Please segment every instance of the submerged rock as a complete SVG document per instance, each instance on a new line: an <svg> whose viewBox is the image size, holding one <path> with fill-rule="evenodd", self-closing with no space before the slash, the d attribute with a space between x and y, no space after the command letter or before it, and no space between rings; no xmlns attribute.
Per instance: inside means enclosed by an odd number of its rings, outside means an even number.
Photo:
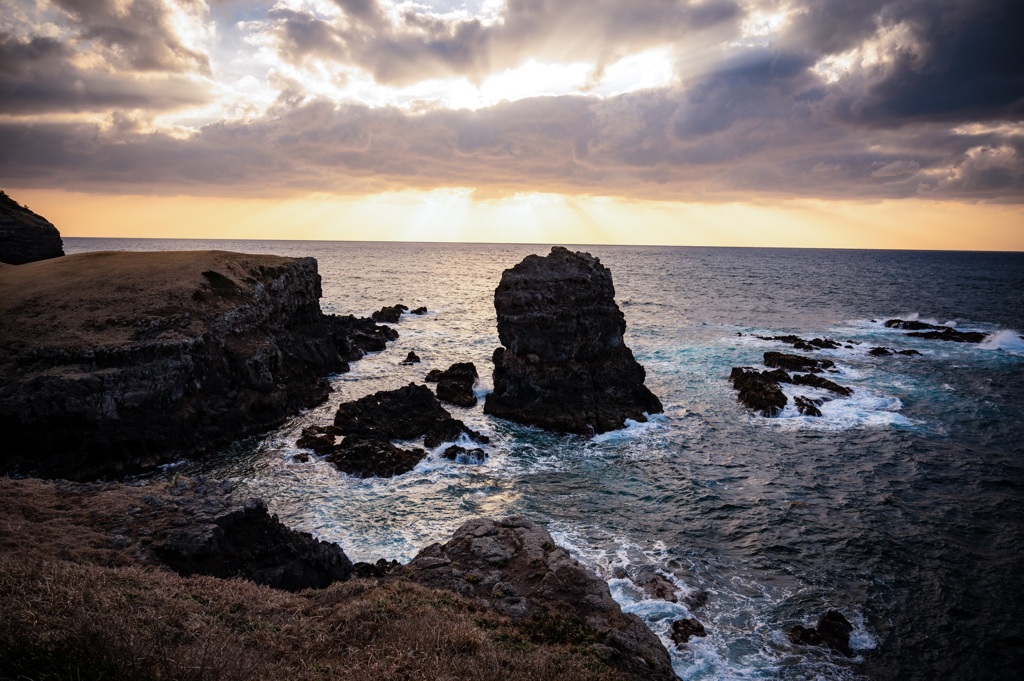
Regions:
<svg viewBox="0 0 1024 681"><path fill-rule="evenodd" d="M822 413L818 407L824 402L822 400L809 398L805 396L795 396L794 401L797 408L802 415L816 417L821 417Z"/></svg>
<svg viewBox="0 0 1024 681"><path fill-rule="evenodd" d="M758 334L757 338L763 340L783 342L792 345L795 349L807 351L812 351L822 349L835 349L841 347L841 343L832 339L822 338L815 338L811 340L806 340L800 337L793 335L771 336L759 336Z"/></svg>
<svg viewBox="0 0 1024 681"><path fill-rule="evenodd" d="M913 332L906 334L907 336L927 339L961 343L981 343L987 337L986 333L965 331L959 331L955 329L946 327L940 331L925 331Z"/></svg>
<svg viewBox="0 0 1024 681"><path fill-rule="evenodd" d="M486 397L485 413L558 432L590 435L624 427L626 419L646 421L645 413L661 413L662 403L644 386L645 372L623 340L625 318L615 302L611 274L595 257L555 246L547 257L531 255L503 274L495 295L499 337L503 345L494 352L494 391Z"/></svg>
<svg viewBox="0 0 1024 681"><path fill-rule="evenodd" d="M410 351L405 358L400 364L405 365L410 365L421 362L420 358L414 351Z"/></svg>
<svg viewBox="0 0 1024 681"><path fill-rule="evenodd" d="M475 364L468 362L452 364L447 370L441 371L436 369L429 372L426 377L426 382L437 382L436 394L440 400L464 407L472 407L476 405L478 400L472 389L478 376Z"/></svg>
<svg viewBox="0 0 1024 681"><path fill-rule="evenodd" d="M477 448L468 450L458 445L451 445L445 449L442 455L446 459L465 464L481 464L486 462L488 458L487 454L483 449Z"/></svg>
<svg viewBox="0 0 1024 681"><path fill-rule="evenodd" d="M49 221L16 202L0 190L0 263L19 265L64 255L60 233Z"/></svg>
<svg viewBox="0 0 1024 681"><path fill-rule="evenodd" d="M707 633L703 624L695 618L684 618L673 622L671 636L674 643L678 646L684 645L692 636L706 637Z"/></svg>
<svg viewBox="0 0 1024 681"><path fill-rule="evenodd" d="M475 600L483 606L518 621L529 623L536 641L592 646L627 678L670 681L676 679L668 653L657 638L636 615L624 613L611 596L607 584L575 561L566 550L556 545L546 530L523 518L514 517L501 520L478 519L469 521L456 531L448 543L428 546L408 564L389 573L388 578L408 579L429 587L445 589Z"/></svg>
<svg viewBox="0 0 1024 681"><path fill-rule="evenodd" d="M892 328L915 331L926 330L941 330L948 327L935 325L915 320L890 319L883 323L885 327Z"/></svg>
<svg viewBox="0 0 1024 681"><path fill-rule="evenodd" d="M795 385L799 385L815 387L831 391L842 396L849 396L853 394L853 390L847 387L838 384L830 380L815 374L793 374L791 382Z"/></svg>

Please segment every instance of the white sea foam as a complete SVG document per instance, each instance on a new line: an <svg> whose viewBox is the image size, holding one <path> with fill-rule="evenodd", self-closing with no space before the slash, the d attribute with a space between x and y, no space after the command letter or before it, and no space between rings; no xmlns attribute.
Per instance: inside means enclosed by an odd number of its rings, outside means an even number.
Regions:
<svg viewBox="0 0 1024 681"><path fill-rule="evenodd" d="M1014 330L1001 330L990 335L983 340L978 347L987 350L1000 350L1013 355L1024 356L1024 339Z"/></svg>

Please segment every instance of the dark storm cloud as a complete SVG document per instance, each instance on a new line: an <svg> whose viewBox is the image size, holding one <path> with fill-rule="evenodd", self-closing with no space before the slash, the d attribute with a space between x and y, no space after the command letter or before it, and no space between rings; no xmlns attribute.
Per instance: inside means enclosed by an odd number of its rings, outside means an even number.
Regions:
<svg viewBox="0 0 1024 681"><path fill-rule="evenodd" d="M205 89L193 81L177 74L158 75L139 80L126 73L111 73L105 70L92 71L74 66L74 50L54 39L40 37L24 40L0 33L0 114L33 114L53 112L104 111L114 108L167 109L203 102L207 97Z"/></svg>
<svg viewBox="0 0 1024 681"><path fill-rule="evenodd" d="M487 26L476 18L450 18L422 12L414 7L406 8L397 23L389 22L375 0L334 0L344 13L343 19L329 23L310 14L276 10L269 14L282 38L281 47L284 58L298 62L312 54L326 60L358 66L370 72L381 83L406 84L429 78L463 75L473 79L519 65L530 58L555 62L592 61L598 64L623 56L629 51L683 39L689 34L735 23L741 15L737 3L732 0L679 1L635 0L627 3L610 0L509 0L503 11L501 21ZM319 26L306 43L296 38L314 22ZM332 34L325 40L324 30Z"/></svg>

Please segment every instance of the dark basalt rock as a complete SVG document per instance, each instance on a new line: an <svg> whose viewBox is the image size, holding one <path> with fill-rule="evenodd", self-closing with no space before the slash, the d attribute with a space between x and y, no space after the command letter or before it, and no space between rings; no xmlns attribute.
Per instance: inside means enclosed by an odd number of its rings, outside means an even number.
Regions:
<svg viewBox="0 0 1024 681"><path fill-rule="evenodd" d="M400 565L397 560L388 561L384 559L379 559L374 563L358 562L353 565L353 577L364 579L379 579L384 577Z"/></svg>
<svg viewBox="0 0 1024 681"><path fill-rule="evenodd" d="M748 367L737 367L732 369L729 379L738 392L738 400L744 405L767 417L775 416L783 410L788 401L786 396L779 387L778 383L781 379L789 383L789 376L782 370L760 372Z"/></svg>
<svg viewBox="0 0 1024 681"><path fill-rule="evenodd" d="M374 322L398 323L402 313L408 311L408 307L401 304L397 304L393 306L386 306L371 315Z"/></svg>
<svg viewBox="0 0 1024 681"><path fill-rule="evenodd" d="M673 622L671 636L674 643L678 646L684 645L693 636L706 637L707 633L703 624L694 618L684 618Z"/></svg>
<svg viewBox="0 0 1024 681"><path fill-rule="evenodd" d="M388 579L408 579L429 587L445 589L475 600L483 606L515 620L529 623L538 641L592 645L604 652L608 662L626 678L672 681L676 680L668 653L656 637L636 615L624 613L612 598L605 582L585 569L564 550L556 545L546 530L523 518L509 518L497 521L485 519L471 520L458 529L448 543L428 546L409 563L389 573Z"/></svg>
<svg viewBox="0 0 1024 681"><path fill-rule="evenodd" d="M840 613L834 609L827 612L819 618L817 627L805 627L798 625L792 628L789 633L789 638L792 643L800 645L807 645L826 646L848 657L852 656L853 652L849 645L850 635L853 629L852 624Z"/></svg>
<svg viewBox="0 0 1024 681"><path fill-rule="evenodd" d="M986 337L986 333L958 331L952 328L946 327L941 330L913 332L906 334L907 336L927 339L961 343L981 343Z"/></svg>
<svg viewBox="0 0 1024 681"><path fill-rule="evenodd" d="M821 417L822 413L818 407L822 404L822 400L814 399L803 396L796 396L794 399L795 405L803 416Z"/></svg>
<svg viewBox="0 0 1024 681"><path fill-rule="evenodd" d="M64 255L60 233L49 221L14 201L0 190L0 263L16 265L57 257Z"/></svg>
<svg viewBox="0 0 1024 681"><path fill-rule="evenodd" d="M323 588L334 582L348 579L352 574L352 564L338 545L317 540L309 534L290 530L279 522L276 516L270 516L263 500L251 500L241 505L227 504L225 500L212 497L204 500L206 508L187 516L154 547L154 552L165 564L184 576L199 574L223 578L241 577L270 587L292 591L310 588Z"/></svg>
<svg viewBox="0 0 1024 681"><path fill-rule="evenodd" d="M769 367L778 368L788 371L807 371L816 373L821 371L834 369L834 363L830 360L812 358L796 355L774 352L764 352L764 364Z"/></svg>
<svg viewBox="0 0 1024 681"><path fill-rule="evenodd" d="M660 413L663 409L659 400L644 386L645 372L624 342L625 318L615 302L611 274L597 259L588 254L555 247L547 257L532 255L504 273L494 295L499 337L503 346L494 352L494 391L486 397L485 413L558 432L590 435L624 427L626 418L645 422L645 413Z"/></svg>
<svg viewBox="0 0 1024 681"><path fill-rule="evenodd" d="M397 331L385 325L379 325L370 318L357 318L353 316L324 315L324 322L340 356L346 362L351 362L360 359L368 352L378 352L386 349L386 343L398 339L399 335Z"/></svg>
<svg viewBox="0 0 1024 681"><path fill-rule="evenodd" d="M780 336L755 336L762 340L783 342L792 345L795 349L807 351L812 351L820 349L835 349L841 347L842 344L832 339L815 338L809 341L794 335L784 335Z"/></svg>
<svg viewBox="0 0 1024 681"><path fill-rule="evenodd" d="M632 577L633 582L639 587L651 598L676 603L678 602L678 597L677 588L675 584L663 576L652 569L647 568L640 570L637 574Z"/></svg>
<svg viewBox="0 0 1024 681"><path fill-rule="evenodd" d="M405 365L410 365L421 362L420 358L414 351L410 351L405 358L400 364Z"/></svg>
<svg viewBox="0 0 1024 681"><path fill-rule="evenodd" d="M893 328L913 331L932 330L942 330L949 327L939 326L915 320L889 319L883 325L888 328Z"/></svg>
<svg viewBox="0 0 1024 681"><path fill-rule="evenodd" d="M348 436L327 455L326 460L343 472L362 478L369 477L390 477L403 474L410 471L426 456L426 452L420 448L407 449L399 448L388 441L365 436Z"/></svg>
<svg viewBox="0 0 1024 681"><path fill-rule="evenodd" d="M853 394L853 390L847 387L839 385L832 381L815 374L794 374L791 381L793 384L821 388L843 396L848 396Z"/></svg>
<svg viewBox="0 0 1024 681"><path fill-rule="evenodd" d="M421 307L411 310L411 314L416 315L423 315L427 314L428 310L426 307Z"/></svg>
<svg viewBox="0 0 1024 681"><path fill-rule="evenodd" d="M486 463L488 456L484 449L476 448L468 450L458 445L453 445L446 448L442 454L444 458L460 463L472 465Z"/></svg>
<svg viewBox="0 0 1024 681"><path fill-rule="evenodd" d="M473 386L478 376L474 363L465 362L452 364L447 370L441 371L436 369L429 372L425 380L429 382L437 382L436 394L440 400L464 407L472 407L476 405L478 400L473 391Z"/></svg>

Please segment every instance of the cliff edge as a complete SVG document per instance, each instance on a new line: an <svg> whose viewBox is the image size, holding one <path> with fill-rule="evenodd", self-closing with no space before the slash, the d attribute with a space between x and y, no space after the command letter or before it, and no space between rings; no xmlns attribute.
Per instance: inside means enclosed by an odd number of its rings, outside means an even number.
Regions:
<svg viewBox="0 0 1024 681"><path fill-rule="evenodd" d="M340 338L319 309L321 287L315 259L209 252L92 252L0 269L0 422L6 441L0 460L0 471L76 479L121 475L203 452L279 424L286 416L325 400L330 388L321 376L348 369L340 350L348 349L350 339Z"/></svg>
<svg viewBox="0 0 1024 681"><path fill-rule="evenodd" d="M0 263L16 265L52 258L64 255L62 239L56 227L48 221L12 199L5 193L0 190Z"/></svg>

